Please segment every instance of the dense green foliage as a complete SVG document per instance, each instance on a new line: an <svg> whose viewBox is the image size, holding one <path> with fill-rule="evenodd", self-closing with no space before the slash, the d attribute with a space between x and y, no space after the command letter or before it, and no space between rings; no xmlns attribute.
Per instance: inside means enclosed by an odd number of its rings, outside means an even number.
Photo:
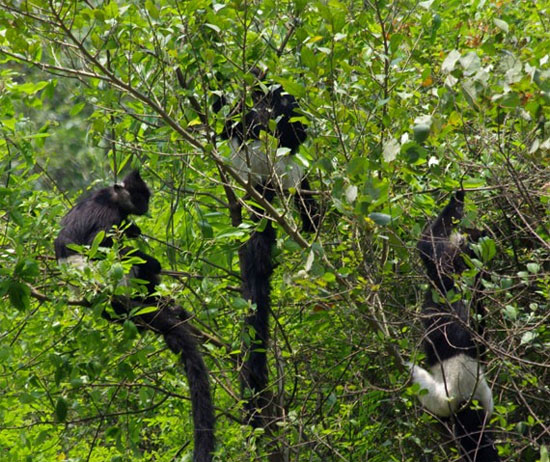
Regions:
<svg viewBox="0 0 550 462"><path fill-rule="evenodd" d="M419 312L427 282L414 247L423 226L458 187L468 188L466 226L483 228L489 233L464 284L481 264L486 268L487 374L497 405L491 423L503 461L548 462L550 445L550 225L550 2L544 1L287 1L114 1L0 0L0 461L188 461L192 450L192 425L185 375L159 336L138 333L131 321L117 327L100 316L120 276L120 266L111 260L81 276L61 273L52 253L60 219L83 191L111 183L133 164L155 191L149 216L136 220L147 236L141 244L176 276L165 275L160 289L195 314L194 325L220 341L201 346L210 369L218 420L216 461L266 460L266 452L286 461L458 461L457 447L443 426L423 411L400 360L422 361ZM318 234L302 235L291 199L278 199L268 214L277 225L276 271L273 280L272 341L268 352L272 393L282 412L275 431L264 434L241 424L242 411L235 359L240 353L244 318L250 307L240 298L238 248L248 237L252 226L245 209L241 226L232 226L229 206L251 188L228 169L228 148L216 142L224 114L212 114L211 104L222 90L234 101L248 98L254 65L299 98L309 137L298 154L325 213ZM95 308L80 306L86 298Z"/></svg>

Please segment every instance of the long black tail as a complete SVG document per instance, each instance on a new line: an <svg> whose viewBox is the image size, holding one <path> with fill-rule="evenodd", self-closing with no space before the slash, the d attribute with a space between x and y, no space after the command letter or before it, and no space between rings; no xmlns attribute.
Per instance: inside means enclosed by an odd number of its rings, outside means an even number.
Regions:
<svg viewBox="0 0 550 462"><path fill-rule="evenodd" d="M295 204L300 214L302 222L302 230L305 232L316 232L320 225L321 214L319 209L319 205L312 194L304 192L302 191L309 191L311 188L308 180L305 176L301 181L300 189L294 197Z"/></svg>
<svg viewBox="0 0 550 462"><path fill-rule="evenodd" d="M484 410L478 409L465 408L456 413L454 417L455 421L455 436L460 446L463 462L498 462L500 459L491 437L486 426L486 414Z"/></svg>
<svg viewBox="0 0 550 462"><path fill-rule="evenodd" d="M246 318L246 325L252 327L249 330L250 344L248 353L241 378L244 395L252 394L247 401L247 409L249 421L254 427L262 426L260 416L255 410L265 408L266 402L262 395L268 383L267 357L266 352L269 336L270 286L270 278L273 272L273 265L271 256L272 248L276 239L275 231L268 220L263 231L255 231L241 250L241 270L243 281L242 288L243 298L251 301L256 307L255 312Z"/></svg>
<svg viewBox="0 0 550 462"><path fill-rule="evenodd" d="M186 372L190 391L194 426L194 462L211 462L215 443L214 430L215 418L208 377L208 371L196 343L195 339L186 323L190 316L183 308L168 300L151 298L147 301L153 304L158 303L159 309L152 313L141 315L136 319L140 326L161 333L164 337L167 345L171 351L180 356ZM144 301L138 302L132 300L124 299L122 303L127 310L135 306L142 306Z"/></svg>
<svg viewBox="0 0 550 462"><path fill-rule="evenodd" d="M163 334L169 348L176 354L180 354L187 376L190 390L194 425L195 442L194 451L194 462L211 462L215 443L214 432L215 416L210 391L207 368L197 347L195 340L186 325L179 321L179 325L175 325Z"/></svg>

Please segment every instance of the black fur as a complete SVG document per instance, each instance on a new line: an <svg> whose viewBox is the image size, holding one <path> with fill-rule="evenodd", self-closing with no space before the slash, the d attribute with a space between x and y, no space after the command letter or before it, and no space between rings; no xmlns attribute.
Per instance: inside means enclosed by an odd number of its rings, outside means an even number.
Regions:
<svg viewBox="0 0 550 462"><path fill-rule="evenodd" d="M296 111L299 107L295 97L285 92L281 86L272 87L265 93L260 89L254 90L253 95L254 107L244 115L244 119L235 124L232 120L227 120L221 138L228 139L237 137L241 143L250 140L259 139L261 130L271 134L279 140L279 147L289 148L294 154L306 138L305 126L299 121L290 121L291 118L300 116ZM270 128L270 120L276 121L275 133ZM241 115L243 109L239 107L240 112L236 112L237 116Z"/></svg>
<svg viewBox="0 0 550 462"><path fill-rule="evenodd" d="M128 215L142 215L147 213L151 194L149 189L137 170L133 170L124 179L121 185L116 185L95 191L89 196L80 200L65 216L61 223L63 227L55 241L55 251L57 260L63 260L77 253L66 246L69 244L90 245L101 230L107 233L112 231L114 227L124 227L124 232L127 237L134 238L140 235L141 231L137 225L128 222ZM161 266L158 260L138 250L129 247L122 250L121 254L136 256L145 261L134 266L133 277L148 281L146 285L149 296L153 293L159 281ZM113 238L107 234L100 245L110 248L113 244ZM125 313L124 309L116 303L112 303L116 313L120 315ZM110 319L108 314L104 313L105 318Z"/></svg>
<svg viewBox="0 0 550 462"><path fill-rule="evenodd" d="M429 277L444 296L449 291L454 288L453 274L459 274L466 269L462 256L462 251L468 251L467 245L458 248L451 243L449 239L457 221L461 220L463 215L464 199L464 191L458 191L441 213L423 232L420 240L417 245L418 250L425 266Z"/></svg>
<svg viewBox="0 0 550 462"><path fill-rule="evenodd" d="M470 330L466 327L470 320L469 308L461 299L450 304L444 298L452 292L458 292L454 280L454 275L460 274L468 268L462 255L475 256L468 244L479 239L484 234L473 229L459 246L451 242L450 237L458 222L463 218L464 201L465 191L458 191L436 219L425 228L417 245L418 250L425 266L429 278L435 286L436 294L429 291L426 295L424 310L424 323L427 334L424 346L426 351L428 365L431 366L461 353L476 359L482 352L483 346L475 343ZM485 309L478 295L478 287L474 287L471 303L482 319L477 324L478 334L483 335ZM480 277L478 273L475 286L480 284Z"/></svg>
<svg viewBox="0 0 550 462"><path fill-rule="evenodd" d="M129 225L124 232L130 238L138 237L141 233L140 229L134 224L126 223L129 215L142 215L147 213L150 196L150 191L137 170L133 170L123 181L123 185L116 185L93 192L90 196L80 200L65 216L61 222L63 227L55 242L56 259L63 259L77 253L65 246L69 244L90 245L99 231L111 231L113 227L120 227L124 224ZM112 238L107 236L101 245L108 247L112 246Z"/></svg>
<svg viewBox="0 0 550 462"><path fill-rule="evenodd" d="M242 273L242 296L256 305L255 311L246 319L246 325L251 326L249 351L242 375L242 384L244 395L247 391L253 395L246 402L246 407L250 422L255 427L261 426L261 411L267 404L264 391L268 384L268 373L266 352L269 336L270 288L270 278L273 272L273 266L271 252L276 239L276 235L271 223L268 221L263 231L254 231L245 245L242 249L242 260L243 264ZM256 409L260 410L257 414Z"/></svg>
<svg viewBox="0 0 550 462"><path fill-rule="evenodd" d="M248 333L250 342L241 376L241 383L243 395L247 398L245 405L249 423L255 427L262 427L262 411L268 405L265 392L268 383L268 374L266 350L268 345L269 334L270 294L270 278L273 272L272 250L276 240L276 233L270 221L266 221L264 229L254 231L247 242L239 250L241 264L242 286L242 295L244 299L249 300L256 306L254 312L246 318L245 324L251 328ZM257 186L257 190L270 202L274 199L274 191ZM253 221L259 222L261 218L261 210L255 208L252 217Z"/></svg>
<svg viewBox="0 0 550 462"><path fill-rule="evenodd" d="M164 299L158 299L159 311L140 316L140 320L147 326L162 334L165 339L167 345L173 353L179 355L186 372L190 389L194 428L194 449L193 462L211 462L215 443L214 431L215 423L215 416L212 402L207 368L199 351L194 337L185 323L191 318L188 312L179 306L175 306L169 299L166 305Z"/></svg>
<svg viewBox="0 0 550 462"><path fill-rule="evenodd" d="M471 332L466 328L464 323L468 322L467 318L463 317L467 312L467 308L462 301L457 301L451 305L451 310L442 310L443 305L433 302L431 294L428 294L425 301L425 305L423 311L423 319L426 335L423 342L423 345L426 356L426 362L429 367L451 358L459 354L465 354L473 358L477 358L479 349L483 346L474 342Z"/></svg>
<svg viewBox="0 0 550 462"><path fill-rule="evenodd" d="M185 323L190 316L182 307L166 306L161 298L152 296L160 279L161 265L155 258L131 247L123 247L121 254L139 258L144 261L131 268L133 277L147 281L146 286L148 295L144 297L115 297L111 304L118 315L128 314L133 308L151 304L160 307L156 312L139 316L136 320L140 325L160 332L171 350L180 356L185 368L190 388L195 430L195 448L193 461L198 462L211 462L215 442L214 435L214 426L215 420L208 378L208 372L194 339ZM94 192L87 198L81 200L67 214L62 221L63 228L55 241L56 257L59 261L77 253L66 246L70 244L90 245L100 231L111 232L114 227L125 226L125 234L129 237L137 237L142 233L135 224L127 224L128 215L142 215L147 213L151 193L137 170L133 170L123 181L122 185L117 185ZM112 237L106 236L101 245L108 247L113 245Z"/></svg>
<svg viewBox="0 0 550 462"><path fill-rule="evenodd" d="M132 276L141 280L147 281L145 286L149 296L154 293L156 289L156 285L160 283L161 263L153 257L139 250L128 247L122 249L122 254L133 257L138 257L145 262L137 264L132 268Z"/></svg>
<svg viewBox="0 0 550 462"><path fill-rule="evenodd" d="M454 276L460 274L468 268L463 255L475 256L467 243L476 241L484 234L472 229L460 243L452 242L451 235L464 213L464 191L458 191L435 220L424 229L417 247L429 277L434 286L434 290L428 290L423 310L423 320L426 333L423 342L427 364L431 368L459 355L465 355L477 361L485 351L484 346L474 341L472 328L482 337L484 330L483 317L485 313L482 301L479 297L478 287L472 288L472 299L469 306L461 298L450 303L446 298L456 296L458 289L454 281ZM483 409L474 409L465 401L453 415L454 433L465 461L480 462L497 462L499 458L491 437L486 429L487 412ZM474 322L470 319L470 304L482 319ZM476 278L476 287L481 282L479 273Z"/></svg>
<svg viewBox="0 0 550 462"><path fill-rule="evenodd" d="M310 233L314 232L318 229L320 222L320 216L319 207L314 197L310 194L305 192L311 189L309 182L306 177L303 177L300 185L300 189L296 195L294 196L295 204L300 214L302 225L302 231Z"/></svg>
<svg viewBox="0 0 550 462"><path fill-rule="evenodd" d="M459 444L464 462L498 462L500 459L497 451L494 445L493 440L487 427L488 421L486 413L483 409L474 409L470 407L465 407L454 414L454 428L455 436Z"/></svg>

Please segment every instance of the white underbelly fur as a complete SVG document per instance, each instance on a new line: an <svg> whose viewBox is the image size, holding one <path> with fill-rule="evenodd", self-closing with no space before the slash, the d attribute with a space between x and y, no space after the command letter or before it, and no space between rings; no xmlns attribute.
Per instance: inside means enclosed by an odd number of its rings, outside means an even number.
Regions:
<svg viewBox="0 0 550 462"><path fill-rule="evenodd" d="M413 380L420 385L421 389L426 389L429 393L421 394L419 398L423 405L433 413L441 417L447 417L456 412L463 403L475 398L480 404L490 416L493 410L492 392L487 383L481 366L478 361L464 354L460 354L433 366L429 372L418 366L413 366Z"/></svg>
<svg viewBox="0 0 550 462"><path fill-rule="evenodd" d="M277 150L270 149L266 143L259 140L250 141L245 144L240 143L237 138L232 138L229 143L232 151L231 162L238 175L245 181L250 181L254 184L260 184L268 181L284 190L292 188L299 189L303 173L302 168L295 162L294 157L288 153L277 157Z"/></svg>

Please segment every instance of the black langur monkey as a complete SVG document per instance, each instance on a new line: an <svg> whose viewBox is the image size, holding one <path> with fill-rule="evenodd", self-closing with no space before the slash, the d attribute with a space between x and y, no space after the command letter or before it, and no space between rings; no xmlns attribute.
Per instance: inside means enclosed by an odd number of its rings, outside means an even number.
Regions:
<svg viewBox="0 0 550 462"><path fill-rule="evenodd" d="M137 256L144 261L132 267L131 276L146 281L147 296L130 298L124 297L115 297L112 303L114 311L120 315L128 313L131 308L152 304L157 305L159 309L152 313L140 315L137 320L140 326L162 333L169 348L180 357L186 371L191 395L195 439L194 462L211 462L214 448L214 430L215 418L206 366L198 349L194 338L185 322L191 317L184 309L153 295L160 280L161 265L155 258L126 246L122 251L123 255ZM137 170L133 170L124 179L122 183L93 192L89 197L80 200L67 214L61 222L63 227L55 241L56 257L60 263L65 261L80 266L86 264L83 256L68 248L67 244L90 245L99 231L111 232L114 227L125 226L125 235L132 238L141 235L139 227L128 222L128 215L142 215L147 213L151 194L149 189ZM101 245L108 247L113 245L112 237L106 235Z"/></svg>
<svg viewBox="0 0 550 462"><path fill-rule="evenodd" d="M258 84L252 90L253 108L244 108L238 103L231 112L234 117L227 120L221 135L222 139L228 140L232 153L232 166L244 181L251 182L253 186L268 202L272 202L277 192L296 188L295 202L301 216L303 231L310 232L319 228L320 216L317 203L311 194L302 191L311 189L301 167L294 160L294 155L307 136L305 126L298 120L291 120L299 116L297 100L279 85L265 86ZM243 393L254 395L245 402L249 421L254 427L264 426L261 421L262 410L269 405L265 390L268 383L268 374L266 350L269 337L270 279L273 272L271 253L276 240L276 234L271 222L267 219L264 229L254 231L247 242L240 250L243 297L255 305L255 312L246 318L246 325L252 327L251 343L241 378ZM276 139L277 148L285 148L290 152L286 155L277 157L275 148L260 135L263 131ZM217 113L226 102L223 96L212 106ZM254 208L251 219L258 223L261 219L261 210ZM252 72L258 77L258 72Z"/></svg>
<svg viewBox="0 0 550 462"><path fill-rule="evenodd" d="M294 155L307 136L304 124L298 120L291 120L300 116L298 103L293 95L286 93L281 85L272 85L268 87L258 84L252 90L253 108L243 110L242 104L237 104L231 112L232 118L228 119L221 134L222 139L228 140L232 153L232 165L241 178L252 183L259 192L263 193L267 190L274 192L285 191L292 188L296 189L295 202L301 216L303 232L312 232L317 230L320 220L318 204L310 193L302 192L310 190L309 182L302 169L295 161ZM277 148L289 149L289 155L277 156L275 150L260 136L263 131L277 139ZM225 103L223 95L214 105L214 109L217 113ZM273 193L265 197L271 202L274 197ZM254 75L259 74L255 69Z"/></svg>
<svg viewBox="0 0 550 462"><path fill-rule="evenodd" d="M124 233L129 238L137 238L142 233L138 226L128 221L128 215L142 215L147 214L151 193L137 170L133 170L124 179L122 183L93 192L89 197L79 199L78 203L65 215L61 222L62 228L54 243L55 247L56 259L61 262L68 262L78 266L85 265L85 258L66 246L69 244L91 245L97 234L101 231L109 232L115 227L125 226ZM149 295L153 293L160 279L161 265L155 258L135 249L125 248L121 253L139 257L144 262L135 266L132 270L132 276L143 280L148 281L147 288ZM106 235L101 245L105 247L111 247L113 243L112 237Z"/></svg>
<svg viewBox="0 0 550 462"><path fill-rule="evenodd" d="M463 217L465 192L461 190L455 193L448 204L434 221L426 226L417 245L419 252L435 290L427 292L423 310L423 321L425 329L423 344L429 371L417 365L412 366L413 381L429 392L419 396L421 402L429 411L441 418L452 418L454 422L454 434L465 462L497 462L499 458L491 436L487 432L486 426L493 409L492 392L487 383L479 359L486 349L475 341L471 330L476 329L479 335L483 335L484 319L472 321L470 315L470 307L461 299L451 302L446 300L447 295L456 296L458 289L454 281L454 276L460 274L468 268L463 255L474 257L473 251L469 248L468 243L477 241L484 234L476 230L468 230L467 237L454 231L455 226ZM474 312L481 317L486 313L474 286L471 302ZM472 399L477 400L481 408L474 408L471 404ZM479 273L475 279L479 284Z"/></svg>

